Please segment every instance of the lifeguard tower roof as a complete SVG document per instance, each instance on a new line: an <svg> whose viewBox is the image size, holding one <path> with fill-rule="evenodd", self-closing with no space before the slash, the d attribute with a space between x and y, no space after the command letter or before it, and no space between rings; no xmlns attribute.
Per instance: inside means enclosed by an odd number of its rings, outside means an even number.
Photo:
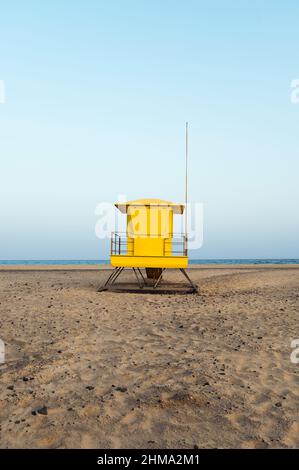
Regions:
<svg viewBox="0 0 299 470"><path fill-rule="evenodd" d="M116 203L115 205L123 214L127 213L129 205L130 207L134 206L139 207L137 206L167 207L171 208L174 214L183 214L185 206L182 204L174 203L166 200L151 198L146 198L144 199L135 200L131 201L128 201L124 203Z"/></svg>

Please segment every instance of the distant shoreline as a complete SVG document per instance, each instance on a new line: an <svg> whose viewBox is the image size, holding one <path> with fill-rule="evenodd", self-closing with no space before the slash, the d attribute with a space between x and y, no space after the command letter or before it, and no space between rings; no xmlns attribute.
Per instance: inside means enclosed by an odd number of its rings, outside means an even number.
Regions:
<svg viewBox="0 0 299 470"><path fill-rule="evenodd" d="M83 271L101 271L114 269L110 264L56 264L10 264L2 265L0 264L0 272L16 272L20 271L24 272L29 271ZM190 263L187 269L196 270L223 270L221 269L230 270L251 270L268 269L266 270L281 269L285 270L290 269L299 269L299 263L268 263L252 264L238 263L240 264L224 263L194 264Z"/></svg>
<svg viewBox="0 0 299 470"><path fill-rule="evenodd" d="M0 260L0 268L7 267L32 267L30 266L41 267L49 266L58 267L71 267L71 266L84 268L88 267L90 268L94 267L98 268L99 266L104 267L109 267L110 263L109 259L103 259L101 260ZM189 259L189 265L195 266L216 265L226 265L224 266L233 265L233 266L248 265L258 266L265 265L299 265L299 259L294 258L284 259L265 259L267 258L256 259Z"/></svg>

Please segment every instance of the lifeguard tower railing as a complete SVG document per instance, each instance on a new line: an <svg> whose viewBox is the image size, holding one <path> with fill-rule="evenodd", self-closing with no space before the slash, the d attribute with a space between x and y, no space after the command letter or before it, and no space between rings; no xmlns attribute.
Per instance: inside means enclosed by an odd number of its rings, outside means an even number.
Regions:
<svg viewBox="0 0 299 470"><path fill-rule="evenodd" d="M111 237L111 245L110 254L112 255L134 256L134 241L136 238L136 236L126 232L112 232ZM182 233L174 233L163 239L163 257L188 256L187 241L187 237ZM154 235L146 235L138 234L138 238L154 238ZM156 238L161 238L161 235L157 235Z"/></svg>

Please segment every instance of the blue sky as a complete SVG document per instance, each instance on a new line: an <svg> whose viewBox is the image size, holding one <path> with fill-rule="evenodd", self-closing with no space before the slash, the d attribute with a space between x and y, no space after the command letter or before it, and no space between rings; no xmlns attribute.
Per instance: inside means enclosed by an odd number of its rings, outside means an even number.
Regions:
<svg viewBox="0 0 299 470"><path fill-rule="evenodd" d="M100 201L115 201L120 193L129 198L156 197L182 202L184 198L184 126L187 119L190 124L190 201L204 202L204 245L194 256L204 258L260 258L299 257L299 183L299 106L291 103L290 81L299 77L298 34L299 2L294 0L234 1L85 1L13 1L0 5L0 80L5 80L6 102L0 105L0 259L91 259L107 257L106 247L95 237L96 207Z"/></svg>

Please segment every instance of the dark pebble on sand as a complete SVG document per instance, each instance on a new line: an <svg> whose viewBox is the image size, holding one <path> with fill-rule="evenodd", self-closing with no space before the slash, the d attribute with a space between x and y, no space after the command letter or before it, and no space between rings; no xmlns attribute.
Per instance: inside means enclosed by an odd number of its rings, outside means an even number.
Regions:
<svg viewBox="0 0 299 470"><path fill-rule="evenodd" d="M25 382L26 382L30 381L35 379L33 377L29 377L25 376L21 379Z"/></svg>
<svg viewBox="0 0 299 470"><path fill-rule="evenodd" d="M37 414L46 415L48 414L48 411L46 406L40 406L36 408L34 408L36 409L32 411L32 415L36 416Z"/></svg>

